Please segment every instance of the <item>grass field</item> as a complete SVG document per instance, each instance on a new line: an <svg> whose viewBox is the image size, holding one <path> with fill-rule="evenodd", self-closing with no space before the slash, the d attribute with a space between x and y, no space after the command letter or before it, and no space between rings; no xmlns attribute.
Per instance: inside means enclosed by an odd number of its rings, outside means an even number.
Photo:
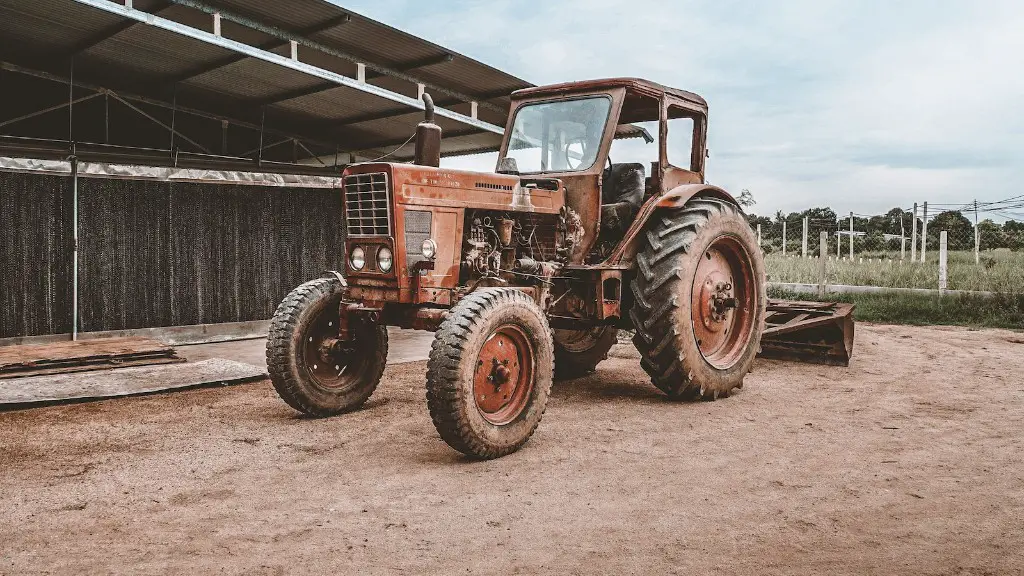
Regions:
<svg viewBox="0 0 1024 576"><path fill-rule="evenodd" d="M900 261L899 254L877 252L858 254L854 261L833 259L827 262L828 283L848 285L938 289L938 251L929 251L925 263ZM1024 292L1024 253L1005 250L994 250L981 253L981 264L975 264L973 251L950 252L948 260L947 289L988 291L1018 294ZM769 282L817 283L819 279L819 261L814 258L786 257L776 254L770 254L765 257Z"/></svg>
<svg viewBox="0 0 1024 576"><path fill-rule="evenodd" d="M856 305L854 316L857 321L863 321L892 324L925 325L954 325L978 328L1001 328L1024 330L1024 294L999 294L993 297L919 294L894 293L864 294L828 294L824 299L812 294L796 293L778 289L769 289L769 296L777 299L850 302Z"/></svg>

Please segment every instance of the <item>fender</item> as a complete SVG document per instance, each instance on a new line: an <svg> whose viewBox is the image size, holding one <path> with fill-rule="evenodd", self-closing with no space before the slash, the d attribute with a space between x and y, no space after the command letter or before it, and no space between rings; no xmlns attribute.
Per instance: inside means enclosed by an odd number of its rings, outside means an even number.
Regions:
<svg viewBox="0 0 1024 576"><path fill-rule="evenodd" d="M709 184L685 184L677 187L660 196L653 196L642 205L638 214L617 247L603 264L604 266L611 265L619 267L626 266L632 266L634 259L643 241L643 232L649 219L655 216L660 211L666 209L681 208L695 196L707 196L717 198L739 206L739 204L733 196L723 189Z"/></svg>

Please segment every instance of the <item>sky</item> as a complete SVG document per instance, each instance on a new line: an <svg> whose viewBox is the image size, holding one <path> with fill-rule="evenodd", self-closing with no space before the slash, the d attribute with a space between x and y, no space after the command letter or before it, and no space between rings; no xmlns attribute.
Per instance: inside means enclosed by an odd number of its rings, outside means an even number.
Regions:
<svg viewBox="0 0 1024 576"><path fill-rule="evenodd" d="M763 214L798 211L814 206L830 206L839 213L876 214L926 201L933 205L994 201L1024 194L1024 2L996 0L899 0L658 1L654 0L441 0L428 3L410 0L344 0L336 3L537 84L619 76L637 76L704 95L710 105L707 180L730 191L750 190L758 204L750 211ZM493 170L494 155L459 158L448 165Z"/></svg>

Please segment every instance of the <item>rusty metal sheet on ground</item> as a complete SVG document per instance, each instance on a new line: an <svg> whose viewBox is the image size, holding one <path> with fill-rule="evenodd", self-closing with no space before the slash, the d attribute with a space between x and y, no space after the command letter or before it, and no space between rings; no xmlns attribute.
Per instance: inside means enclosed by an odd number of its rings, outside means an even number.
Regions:
<svg viewBox="0 0 1024 576"><path fill-rule="evenodd" d="M197 362L125 368L85 373L36 376L0 380L0 411L73 401L83 401L154 393L164 391L192 388L211 385L238 383L266 377L265 368L221 358L213 358Z"/></svg>
<svg viewBox="0 0 1024 576"><path fill-rule="evenodd" d="M183 362L172 347L156 340L140 337L113 337L41 344L29 344L0 347L0 378L24 377L69 372L77 372L115 368L131 365L141 365Z"/></svg>

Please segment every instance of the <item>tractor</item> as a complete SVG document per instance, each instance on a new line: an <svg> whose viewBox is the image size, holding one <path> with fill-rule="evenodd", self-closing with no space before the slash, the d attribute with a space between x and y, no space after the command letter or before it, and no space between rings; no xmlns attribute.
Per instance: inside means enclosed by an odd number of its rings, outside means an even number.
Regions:
<svg viewBox="0 0 1024 576"><path fill-rule="evenodd" d="M424 94L425 119L416 129L414 163L373 162L348 165L341 174L346 267L298 286L282 301L271 322L267 344L268 371L276 391L287 404L308 415L329 416L353 410L368 400L382 378L388 350L388 326L436 331L426 372L426 399L431 418L441 438L454 449L476 459L496 458L516 451L526 443L540 423L554 379L576 377L593 371L617 342L619 330L634 330L633 341L652 384L672 399L719 399L741 387L759 349L768 303L762 252L738 202L728 192L705 182L707 104L699 95L639 79L621 78L533 87L512 93L512 107L493 174L440 168L441 128L432 122L433 102ZM658 147L649 164L613 161L612 142L640 138ZM669 162L670 139L689 149L678 166ZM657 139L643 125L656 127Z"/></svg>

